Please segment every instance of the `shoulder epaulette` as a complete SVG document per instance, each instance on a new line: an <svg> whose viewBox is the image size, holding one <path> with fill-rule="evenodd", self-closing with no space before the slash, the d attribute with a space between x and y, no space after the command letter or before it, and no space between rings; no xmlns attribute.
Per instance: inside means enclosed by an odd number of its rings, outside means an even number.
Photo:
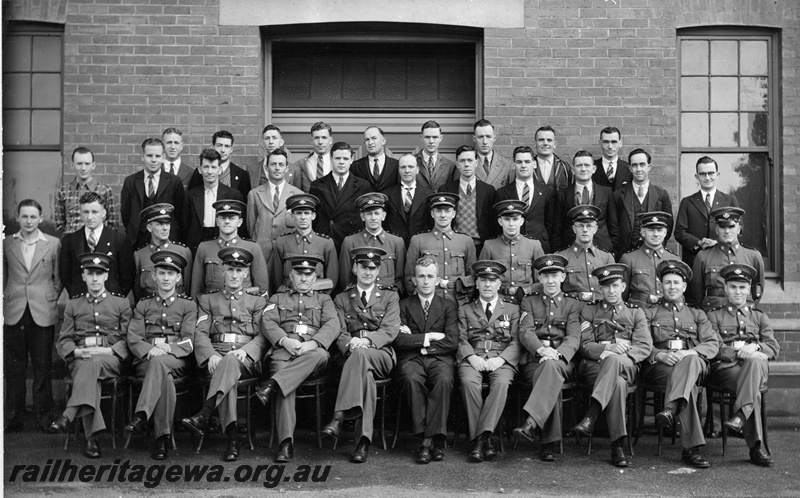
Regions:
<svg viewBox="0 0 800 498"><path fill-rule="evenodd" d="M595 300L586 304L589 304L594 305L598 305L602 303L602 299L597 299Z"/></svg>
<svg viewBox="0 0 800 498"><path fill-rule="evenodd" d="M350 283L344 288L343 292L345 292L352 289L356 287L356 284L352 283Z"/></svg>
<svg viewBox="0 0 800 498"><path fill-rule="evenodd" d="M633 249L632 249L626 252L625 254L631 253L636 251L640 248L638 247Z"/></svg>
<svg viewBox="0 0 800 498"><path fill-rule="evenodd" d="M170 241L170 245L171 244L183 247L188 249L188 246L180 242Z"/></svg>
<svg viewBox="0 0 800 498"><path fill-rule="evenodd" d="M765 314L765 312L757 308L753 307L750 308L754 311L757 311L763 314L764 312Z"/></svg>
<svg viewBox="0 0 800 498"><path fill-rule="evenodd" d="M529 295L534 295L536 296L541 295L541 292L537 291L532 291ZM565 297L567 297L566 295Z"/></svg>
<svg viewBox="0 0 800 498"><path fill-rule="evenodd" d="M115 292L109 292L111 295L125 299L126 297L119 293Z"/></svg>
<svg viewBox="0 0 800 498"><path fill-rule="evenodd" d="M293 231L289 231L291 232L287 232L279 236L282 237L294 234L295 232Z"/></svg>
<svg viewBox="0 0 800 498"><path fill-rule="evenodd" d="M252 239L247 238L239 236L239 238L241 241L254 242Z"/></svg>
<svg viewBox="0 0 800 498"><path fill-rule="evenodd" d="M245 291L246 293L247 294L258 297L264 297L263 294L257 292L251 291Z"/></svg>
<svg viewBox="0 0 800 498"><path fill-rule="evenodd" d="M216 293L220 291L220 289L211 289L213 290L208 290L202 293L205 294L211 294Z"/></svg>
<svg viewBox="0 0 800 498"><path fill-rule="evenodd" d="M189 301L193 301L193 300L190 296L183 294L179 294L176 296L180 299L189 300Z"/></svg>
<svg viewBox="0 0 800 498"><path fill-rule="evenodd" d="M454 230L453 229L453 233L462 235L472 238L469 235L463 232L458 231Z"/></svg>
<svg viewBox="0 0 800 498"><path fill-rule="evenodd" d="M641 308L638 305L626 302L625 301L625 305L629 308L634 309L636 309Z"/></svg>
<svg viewBox="0 0 800 498"><path fill-rule="evenodd" d="M387 231L384 229L384 231L388 234L402 239L402 237L401 237L397 234Z"/></svg>
<svg viewBox="0 0 800 498"><path fill-rule="evenodd" d="M679 256L675 253L671 251L665 247L664 250L669 253L677 257Z"/></svg>
<svg viewBox="0 0 800 498"><path fill-rule="evenodd" d="M756 251L757 249L753 247L748 246L740 242L739 244L743 247L747 249Z"/></svg>
<svg viewBox="0 0 800 498"><path fill-rule="evenodd" d="M708 312L711 312L719 310L723 308L722 306L717 306L719 307L715 307L708 310Z"/></svg>
<svg viewBox="0 0 800 498"><path fill-rule="evenodd" d="M151 243L148 242L146 242L134 248L134 252L136 252L146 247Z"/></svg>
<svg viewBox="0 0 800 498"><path fill-rule="evenodd" d="M593 247L599 251L603 252L607 254L611 254L611 252L605 250L597 246L595 246Z"/></svg>
<svg viewBox="0 0 800 498"><path fill-rule="evenodd" d="M315 232L314 233L315 235L320 237L323 238L327 239L331 239L331 237L329 235L321 233Z"/></svg>
<svg viewBox="0 0 800 498"><path fill-rule="evenodd" d="M147 299L152 299L157 294L152 293L150 294L145 295L138 301L141 301Z"/></svg>
<svg viewBox="0 0 800 498"><path fill-rule="evenodd" d="M565 251L571 247L571 243L570 245L564 247L560 249L555 250L554 253L557 253Z"/></svg>
<svg viewBox="0 0 800 498"><path fill-rule="evenodd" d="M70 296L70 300L73 300L81 297L85 295L83 292L82 292L75 295Z"/></svg>
<svg viewBox="0 0 800 498"><path fill-rule="evenodd" d="M378 285L378 288L381 290L389 290L394 291L394 287L392 286L382 285Z"/></svg>

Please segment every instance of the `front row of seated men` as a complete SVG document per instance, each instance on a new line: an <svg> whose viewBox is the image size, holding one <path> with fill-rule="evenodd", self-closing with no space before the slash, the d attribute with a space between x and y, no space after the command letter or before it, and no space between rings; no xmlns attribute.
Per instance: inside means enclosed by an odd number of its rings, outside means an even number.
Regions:
<svg viewBox="0 0 800 498"><path fill-rule="evenodd" d="M710 466L701 453L704 442L696 406L697 386L703 379L737 391L736 414L725 426L745 434L752 463L767 466L772 460L761 447L760 393L768 376L767 362L780 351L767 317L746 302L756 270L748 265L732 264L720 270L728 298L724 307L705 313L687 307L683 297L692 272L681 260L663 260L656 269L664 297L645 310L623 302L625 264L609 264L593 269L603 298L589 305L564 295L561 286L567 274L568 257L549 253L533 261L542 288L517 305L500 299L501 276L508 270L503 263L482 259L471 266L479 297L458 308L444 294L435 260L425 255L416 261L413 280L418 293L400 302L396 292L375 283L385 251L370 246L352 249L354 282L334 299L313 289L321 259L303 254L289 259L291 290L266 298L243 290L254 255L239 246L220 249L224 287L199 296L197 304L175 292L187 261L179 254L162 250L151 254L157 291L138 303L132 317L128 301L104 289L112 258L100 253L86 253L80 257L87 292L69 300L57 349L72 373L74 386L64 414L50 425L50 432L65 432L75 417L82 416L89 458L101 456L95 435L106 427L100 409L100 381L123 374L132 355L135 375L144 379L141 394L126 432L143 432L152 418L157 439L152 458L165 459L175 406L174 379L186 375L191 351L200 368L211 376L203 409L182 424L203 435L216 408L229 443L223 460L237 460L239 452L235 383L240 379L260 376L262 360L268 358L269 378L256 389L262 402L274 402L280 445L275 461L286 462L293 458L294 394L301 382L324 373L334 341L345 359L331 422L322 433L338 439L345 419L356 419L356 446L350 461L366 462L372 437L376 400L376 380L394 376L411 402L413 434L423 440L415 461L426 463L444 458L448 405L456 370L473 445L467 461L478 462L496 457L491 437L504 410L508 388L519 370L533 389L524 407L529 418L514 433L532 440L537 429L542 430L541 460L554 460L554 444L562 438L560 388L573 375L592 392L586 415L572 430L590 436L597 419L605 410L612 442L612 463L627 467L625 408L627 390L639 376L644 383L665 385L667 403L656 419L670 428L680 419L684 462L699 468Z"/></svg>

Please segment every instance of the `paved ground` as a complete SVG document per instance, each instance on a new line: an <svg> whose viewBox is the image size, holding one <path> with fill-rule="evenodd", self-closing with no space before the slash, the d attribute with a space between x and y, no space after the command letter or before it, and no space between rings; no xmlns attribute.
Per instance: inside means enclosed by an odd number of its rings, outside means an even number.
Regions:
<svg viewBox="0 0 800 498"><path fill-rule="evenodd" d="M256 481L235 482L238 465L273 465L264 432L258 434L255 452L245 449L239 463L223 465L219 458L225 444L221 435L213 435L199 456L191 450L188 434L178 433L178 451L172 453L165 465L220 465L221 475L228 477L228 482L166 482L166 473L158 486L150 488L141 483L119 482L64 483L22 482L28 469L18 472L15 482L8 482L15 465L46 465L48 459L71 459L73 465L112 465L116 459L147 467L157 463L149 459L149 440L135 439L129 450L111 450L109 436L101 439L103 459L91 461L82 457L82 444L73 443L68 452L61 449L62 437L30 432L6 435L4 443L4 485L7 496L80 496L84 498L114 496L239 497L290 492L299 497L314 495L360 497L412 495L439 496L470 493L484 495L501 493L541 496L800 496L800 417L773 417L770 421L769 434L775 465L767 470L748 464L748 454L743 439L730 439L727 456L722 457L722 439L711 440L706 448L712 468L681 474L680 449L667 444L661 457L656 457L656 439L651 426L635 448L636 455L630 468L623 471L610 466L608 439L595 438L595 452L587 457L585 442L579 448L573 439L566 442L565 451L553 465L537 460L538 444L521 443L515 451L508 446L497 462L471 465L464 460L470 446L462 441L448 451L444 461L423 466L412 462L417 443L406 431L402 433L396 449L387 451L373 447L367 464L355 465L346 461L353 445L349 441L333 451L329 442L323 450L316 449L316 437L308 430L300 431L294 462L284 468L267 467ZM288 478L305 466L331 466L325 482L294 482ZM268 470L272 479L280 471L274 488L264 487Z"/></svg>

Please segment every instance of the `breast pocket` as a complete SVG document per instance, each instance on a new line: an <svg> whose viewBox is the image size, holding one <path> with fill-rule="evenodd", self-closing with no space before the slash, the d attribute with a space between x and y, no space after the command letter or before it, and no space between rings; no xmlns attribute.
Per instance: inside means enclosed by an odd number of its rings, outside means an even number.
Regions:
<svg viewBox="0 0 800 498"><path fill-rule="evenodd" d="M653 281L653 275L651 269L634 269L631 273L631 287L637 290L648 289Z"/></svg>
<svg viewBox="0 0 800 498"><path fill-rule="evenodd" d="M302 318L305 324L316 324L318 325L322 323L321 315L323 310L319 304L312 304L310 305L306 305Z"/></svg>
<svg viewBox="0 0 800 498"><path fill-rule="evenodd" d="M671 337L668 329L664 326L658 323L654 323L650 326L652 338L654 343L663 342L669 340Z"/></svg>
<svg viewBox="0 0 800 498"><path fill-rule="evenodd" d="M719 272L722 267L720 266L708 266L705 268L704 281L704 285L707 287L719 287Z"/></svg>
<svg viewBox="0 0 800 498"><path fill-rule="evenodd" d="M249 314L245 315L239 315L239 322L240 326L241 334L249 335L251 336L255 335L253 320L253 317Z"/></svg>
<svg viewBox="0 0 800 498"><path fill-rule="evenodd" d="M517 266L524 278L524 283L532 283L533 277L533 270L532 261L527 259L526 259L516 261Z"/></svg>
<svg viewBox="0 0 800 498"><path fill-rule="evenodd" d="M684 338L691 339L697 339L697 330L695 324L681 324L677 324Z"/></svg>
<svg viewBox="0 0 800 498"><path fill-rule="evenodd" d="M569 266L565 268L566 277L565 282L567 287L571 290L576 290L580 289L581 281L581 268L576 266Z"/></svg>
<svg viewBox="0 0 800 498"><path fill-rule="evenodd" d="M139 274L139 285L145 292L145 294L148 294L156 289L156 283L154 279L154 268L152 265L148 265L141 268Z"/></svg>
<svg viewBox="0 0 800 498"><path fill-rule="evenodd" d="M748 339L756 341L759 339L759 328L754 326L746 326L745 329L745 334Z"/></svg>
<svg viewBox="0 0 800 498"><path fill-rule="evenodd" d="M222 275L221 262L219 259L213 258L206 258L204 261L204 268L205 272L204 279L206 290L211 289L221 289L223 281Z"/></svg>
<svg viewBox="0 0 800 498"><path fill-rule="evenodd" d="M449 252L449 257L446 262L448 267L446 271L447 275L465 275L465 254L460 252Z"/></svg>
<svg viewBox="0 0 800 498"><path fill-rule="evenodd" d="M387 254L381 258L381 266L379 270L379 277L383 285L393 285L395 276L395 269L396 259L393 254Z"/></svg>

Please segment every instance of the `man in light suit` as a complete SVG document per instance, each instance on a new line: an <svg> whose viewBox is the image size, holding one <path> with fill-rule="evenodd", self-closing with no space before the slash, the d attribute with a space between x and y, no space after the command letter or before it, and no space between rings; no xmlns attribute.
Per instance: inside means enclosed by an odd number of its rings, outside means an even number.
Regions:
<svg viewBox="0 0 800 498"><path fill-rule="evenodd" d="M595 160L596 170L591 179L597 184L609 187L615 192L621 188L629 184L632 180L631 172L628 168L628 162L618 157L618 153L623 144L622 140L621 133L616 127L607 127L600 131L600 138L599 143L602 153L602 157Z"/></svg>
<svg viewBox="0 0 800 498"><path fill-rule="evenodd" d="M497 137L494 125L489 121L485 119L481 119L474 124L474 130L473 139L477 153L477 168L476 175L478 179L490 185L495 189L503 187L513 182L515 177L513 163L504 157L500 156L493 147Z"/></svg>
<svg viewBox="0 0 800 498"><path fill-rule="evenodd" d="M457 179L458 175L455 163L444 157L438 150L443 138L441 127L436 121L430 120L422 125L420 136L423 142L423 148L416 154L419 176L418 183L434 192L444 184Z"/></svg>
<svg viewBox="0 0 800 498"><path fill-rule="evenodd" d="M247 203L247 224L248 230L255 242L259 244L266 259L268 268L273 268L273 245L277 238L294 228L295 224L290 211L286 209L286 199L291 196L302 193L299 188L291 185L285 176L288 171L288 154L284 149L280 148L270 153L267 165L267 182L255 188L248 194Z"/></svg>
<svg viewBox="0 0 800 498"><path fill-rule="evenodd" d="M45 430L53 418L53 400L51 379L54 326L58 320L57 300L62 289L59 273L58 260L60 241L54 237L42 233L38 228L42 220L42 207L36 200L27 199L20 202L17 207L17 220L21 230L3 241L3 309L5 322L3 335L6 394L4 417L4 432L22 431L25 411L27 359L30 354L33 374L33 393L34 411L39 429Z"/></svg>
<svg viewBox="0 0 800 498"><path fill-rule="evenodd" d="M680 203L675 226L675 239L683 246L682 259L691 267L699 251L717 244L716 231L716 225L710 213L717 208L730 206L739 207L738 200L733 196L717 190L716 183L719 173L718 165L713 159L707 156L702 156L696 163L696 178L700 185L700 190L696 193L682 199Z"/></svg>
<svg viewBox="0 0 800 498"><path fill-rule="evenodd" d="M163 166L165 171L178 177L181 181L186 190L196 168L188 164L183 161L181 155L184 145L181 130L171 127L164 130L162 134L162 141L165 145L165 158Z"/></svg>
<svg viewBox="0 0 800 498"><path fill-rule="evenodd" d="M287 169L284 175L284 180L289 184L299 188L301 184L301 176L292 161L292 153L285 147L280 128L271 124L267 124L262 131L260 146L262 150L262 156L254 163L248 166L247 170L250 177L250 181L252 189L254 189L269 182L269 169L268 160L270 155L275 151L279 149L284 150L287 163Z"/></svg>
<svg viewBox="0 0 800 498"><path fill-rule="evenodd" d="M368 155L353 162L351 170L354 175L368 181L372 191L379 192L398 183L398 160L386 155L385 148L386 141L384 132L380 127L372 126L363 131L364 141Z"/></svg>
<svg viewBox="0 0 800 498"><path fill-rule="evenodd" d="M332 129L330 125L321 121L313 124L310 131L311 135L312 152L297 161L294 166L295 174L300 174L300 189L304 192L308 192L312 182L323 177L331 172L332 167L331 154L331 148L333 144L332 133Z"/></svg>
<svg viewBox="0 0 800 498"><path fill-rule="evenodd" d="M535 160L536 164L534 174L537 182L545 184L550 187L555 191L567 187L573 183L572 171L569 163L558 157L555 153L557 146L557 142L555 136L555 130L550 126L542 126L535 132L535 145L537 153Z"/></svg>
<svg viewBox="0 0 800 498"><path fill-rule="evenodd" d="M427 196L434 192L424 185L417 156L410 154L405 154L399 158L399 167L400 183L382 191L387 196L386 209L387 214L384 226L387 231L402 238L407 249L412 236L430 230L433 222L426 207Z"/></svg>
<svg viewBox="0 0 800 498"><path fill-rule="evenodd" d="M225 130L221 130L213 134L212 139L212 147L220 154L220 166L219 183L230 187L238 191L241 195L241 200L244 201L251 189L250 176L245 169L238 166L232 162L231 158L234 148L234 136L229 132ZM190 181L188 188L191 189L203 185L203 179L200 171L195 171Z"/></svg>

